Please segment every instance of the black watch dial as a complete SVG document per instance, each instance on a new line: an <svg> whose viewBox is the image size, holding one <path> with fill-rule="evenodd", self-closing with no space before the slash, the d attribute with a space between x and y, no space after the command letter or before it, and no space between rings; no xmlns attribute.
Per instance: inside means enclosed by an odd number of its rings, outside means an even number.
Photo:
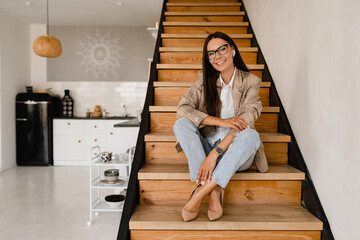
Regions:
<svg viewBox="0 0 360 240"><path fill-rule="evenodd" d="M216 146L215 149L216 153L219 155L221 155L223 152L222 148Z"/></svg>

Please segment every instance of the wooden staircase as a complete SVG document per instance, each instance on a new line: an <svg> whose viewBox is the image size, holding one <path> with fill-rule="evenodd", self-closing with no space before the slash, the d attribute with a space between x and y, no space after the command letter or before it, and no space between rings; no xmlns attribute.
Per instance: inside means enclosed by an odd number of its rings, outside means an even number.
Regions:
<svg viewBox="0 0 360 240"><path fill-rule="evenodd" d="M258 48L251 46L252 34L248 34L248 22L243 22L245 13L241 8L241 4L235 0L169 0L166 4L165 20L162 25L164 30L161 35L160 62L156 64L158 79L153 83L154 98L153 105L149 107L150 121L150 129L143 139L145 143L145 163L138 173L139 187L139 202L131 218L129 225L132 240L173 239L219 239L226 240L235 239L242 240L255 239L298 240L321 239L323 223L306 210L301 204L302 183L306 175L288 164L288 145L291 140L290 136L278 132L278 115L281 109L277 106L270 106L269 95L270 82L262 82L260 96L263 106L262 114L255 124L263 142L270 169L267 173L259 173L253 165L248 171L234 174L225 191L224 206L224 217L211 223L206 216L208 199L205 199L198 218L191 222L183 222L181 215L181 210L188 198L191 191L196 184L190 180L186 157L184 153L176 153L175 148L176 139L171 129L176 119L176 107L179 101L196 79L197 71L201 69L202 53L202 46L207 34L216 31L222 31L229 34L234 39L245 62L251 72L262 78L264 65L257 63Z"/></svg>

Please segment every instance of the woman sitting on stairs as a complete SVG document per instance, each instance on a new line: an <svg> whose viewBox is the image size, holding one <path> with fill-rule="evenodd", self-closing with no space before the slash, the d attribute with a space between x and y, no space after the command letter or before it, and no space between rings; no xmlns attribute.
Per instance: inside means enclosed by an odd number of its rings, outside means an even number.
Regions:
<svg viewBox="0 0 360 240"><path fill-rule="evenodd" d="M259 92L261 81L258 77L249 72L234 41L227 34L216 32L209 35L205 41L203 49L203 71L199 71L196 82L182 98L178 106L177 115L178 119L175 124L173 129L178 141L177 147L178 151L184 150L188 161L191 180L202 183L195 187L182 211L183 221L190 221L197 218L202 201L206 196L210 195L208 218L212 221L221 218L223 214L222 208L225 189L229 181L236 171L242 171L248 169L255 159L256 166L260 172L266 172L268 168L263 145L256 130L254 130L254 123L261 113L262 105L259 99Z"/></svg>

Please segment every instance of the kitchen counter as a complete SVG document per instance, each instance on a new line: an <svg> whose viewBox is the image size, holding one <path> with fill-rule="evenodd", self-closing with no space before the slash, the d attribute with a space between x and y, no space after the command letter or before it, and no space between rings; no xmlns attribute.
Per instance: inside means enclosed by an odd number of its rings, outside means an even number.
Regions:
<svg viewBox="0 0 360 240"><path fill-rule="evenodd" d="M113 117L99 118L95 118L79 117L55 117L52 119L73 119L77 120L75 119L88 120L131 120L135 118L136 117Z"/></svg>
<svg viewBox="0 0 360 240"><path fill-rule="evenodd" d="M125 153L127 149L136 145L137 138L139 129L139 125L136 117L120 118L116 118L57 118L53 119L53 152L54 166L87 165L88 165L93 156L92 147L97 146L106 151L118 153Z"/></svg>
<svg viewBox="0 0 360 240"><path fill-rule="evenodd" d="M77 117L55 117L52 119L56 119L79 120L122 120L122 122L112 125L116 128L121 127L139 127L140 125L136 117L115 117L99 118L95 118ZM126 120L128 121L123 121Z"/></svg>
<svg viewBox="0 0 360 240"><path fill-rule="evenodd" d="M133 117L135 118L132 118L131 120L121 123L116 124L114 125L115 129L117 127L139 127L140 125L140 123L139 123L137 118Z"/></svg>

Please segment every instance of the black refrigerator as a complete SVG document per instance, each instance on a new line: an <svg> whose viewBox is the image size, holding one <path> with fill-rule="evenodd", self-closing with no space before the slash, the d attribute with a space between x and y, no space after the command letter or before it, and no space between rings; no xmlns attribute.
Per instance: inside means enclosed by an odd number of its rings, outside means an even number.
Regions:
<svg viewBox="0 0 360 240"><path fill-rule="evenodd" d="M42 93L19 93L16 97L16 160L18 166L44 166L53 165L52 146L52 118L55 117L60 116L60 97Z"/></svg>

